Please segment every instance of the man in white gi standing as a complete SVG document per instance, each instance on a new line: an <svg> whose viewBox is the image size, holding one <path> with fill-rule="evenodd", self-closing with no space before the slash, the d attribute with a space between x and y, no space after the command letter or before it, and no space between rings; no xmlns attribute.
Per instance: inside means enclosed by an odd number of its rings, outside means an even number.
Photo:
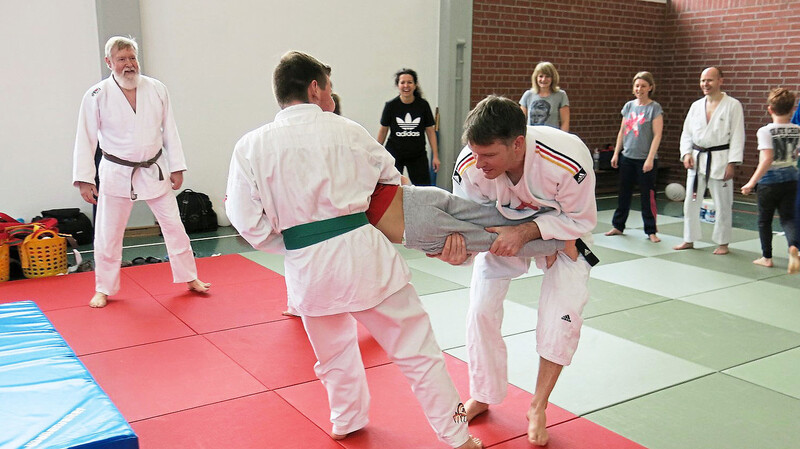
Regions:
<svg viewBox="0 0 800 449"><path fill-rule="evenodd" d="M511 279L527 272L531 259L513 257L526 242L539 238L566 240L575 239L581 256L575 262L561 252L551 266L537 258L536 263L544 272L539 304L536 334L539 369L534 397L527 413L529 443L544 446L548 441L545 410L551 393L564 365L570 364L578 343L582 321L581 313L589 298L588 283L590 269L598 260L586 245L596 224L595 182L591 152L577 136L549 127L527 127L525 116L516 103L506 98L491 96L479 102L466 119L464 139L468 143L459 156L453 176L455 194L483 204L494 204L506 218L536 217L533 221L515 226L486 228L499 234L489 253L481 253L475 257L470 293L470 305L467 321L467 345L469 360L471 399L465 404L468 420L488 410L490 405L502 402L507 393L507 354L501 331L503 304ZM465 263L468 258L460 235L449 236L441 259L454 264Z"/></svg>
<svg viewBox="0 0 800 449"><path fill-rule="evenodd" d="M283 56L274 73L273 88L281 109L274 121L246 134L237 142L232 158L227 188L226 211L234 227L256 249L285 255L285 273L289 305L299 313L316 356L315 372L327 390L333 427L330 436L338 440L368 425L369 395L364 367L358 347L357 322L363 323L405 375L437 436L452 447L477 449L482 443L469 436L463 406L447 371L440 348L434 338L430 322L412 285L407 265L389 241L367 221L365 212L376 183L399 184L401 178L392 158L364 128L349 119L330 113L335 108L331 95L330 68L304 52L290 52Z"/></svg>
<svg viewBox="0 0 800 449"><path fill-rule="evenodd" d="M686 195L684 203L684 241L673 248L677 250L691 249L702 236L699 215L706 188L708 188L715 203L716 217L712 239L719 246L712 252L716 255L728 254L732 231L733 179L735 172L735 166L742 163L745 137L743 110L740 102L721 91L723 80L722 72L718 68L710 67L703 70L700 80L700 86L705 96L692 104L685 120L680 142L680 153L682 162L687 170Z"/></svg>
<svg viewBox="0 0 800 449"><path fill-rule="evenodd" d="M97 205L94 244L96 291L89 305L97 308L106 306L108 296L119 291L123 235L134 201L145 200L159 223L169 255L174 283L186 282L190 290L206 292L211 285L199 280L190 241L181 222L177 202L171 191L180 188L186 166L166 87L160 81L139 74L137 42L129 38L114 36L105 45L105 61L112 73L109 77L90 88L82 99L74 151L73 182L86 202ZM98 143L104 154L99 166L100 190L94 183L96 171L94 156Z"/></svg>

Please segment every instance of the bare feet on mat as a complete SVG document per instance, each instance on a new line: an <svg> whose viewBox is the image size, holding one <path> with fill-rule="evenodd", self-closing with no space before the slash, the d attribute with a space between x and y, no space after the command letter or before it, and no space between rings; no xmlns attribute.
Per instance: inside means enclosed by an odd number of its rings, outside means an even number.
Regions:
<svg viewBox="0 0 800 449"><path fill-rule="evenodd" d="M773 267L773 262L771 258L768 258L762 257L760 258L755 260L751 263L758 265L766 267Z"/></svg>
<svg viewBox="0 0 800 449"><path fill-rule="evenodd" d="M789 255L788 270L787 270L789 274L795 274L800 272L800 254L798 254L798 248L795 246L789 246Z"/></svg>
<svg viewBox="0 0 800 449"><path fill-rule="evenodd" d="M350 434L337 434L331 431L330 436L333 440L342 440L346 438Z"/></svg>
<svg viewBox="0 0 800 449"><path fill-rule="evenodd" d="M719 245L713 252L714 255L725 255L729 253L728 244L723 244L725 245Z"/></svg>
<svg viewBox="0 0 800 449"><path fill-rule="evenodd" d="M620 230L616 228L612 228L611 230L607 231L604 235L606 236L623 235L623 231Z"/></svg>
<svg viewBox="0 0 800 449"><path fill-rule="evenodd" d="M468 422L477 416L489 410L489 404L484 403L476 400L471 397L465 404L465 408L467 415L467 420Z"/></svg>
<svg viewBox="0 0 800 449"><path fill-rule="evenodd" d="M329 435L332 439L337 440L342 440L349 437L351 435L361 430L364 427L357 429L350 432L344 433L337 433L332 429Z"/></svg>
<svg viewBox="0 0 800 449"><path fill-rule="evenodd" d="M189 290L194 291L200 293L207 293L211 286L211 283L207 283L203 282L198 279L196 279L190 282L187 282L188 288Z"/></svg>
<svg viewBox="0 0 800 449"><path fill-rule="evenodd" d="M549 439L549 435L546 428L546 415L545 410L537 411L531 406L526 414L526 416L529 422L527 434L528 434L528 441L532 444L539 446L543 446L546 445Z"/></svg>
<svg viewBox="0 0 800 449"><path fill-rule="evenodd" d="M649 240L653 243L657 243L661 242L661 239L654 233L648 235Z"/></svg>
<svg viewBox="0 0 800 449"><path fill-rule="evenodd" d="M288 309L282 312L283 317L284 316L293 317L299 317L299 316L294 309L288 308Z"/></svg>
<svg viewBox="0 0 800 449"><path fill-rule="evenodd" d="M457 447L456 449L480 449L484 448L481 440L470 435L468 440L463 444Z"/></svg>
<svg viewBox="0 0 800 449"><path fill-rule="evenodd" d="M95 308L101 308L107 306L107 295L99 292L96 292L90 301L89 306Z"/></svg>
<svg viewBox="0 0 800 449"><path fill-rule="evenodd" d="M678 245L673 247L674 250L678 250L693 249L694 247L693 243L691 242L682 242L682 243Z"/></svg>

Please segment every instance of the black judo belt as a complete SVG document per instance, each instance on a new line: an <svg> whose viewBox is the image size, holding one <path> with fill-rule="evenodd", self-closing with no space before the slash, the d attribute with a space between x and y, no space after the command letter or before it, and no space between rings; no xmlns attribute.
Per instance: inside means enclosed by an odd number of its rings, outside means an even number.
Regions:
<svg viewBox="0 0 800 449"><path fill-rule="evenodd" d="M163 149L160 149L154 157L144 162L134 162L125 160L101 150L104 157L111 162L124 166L133 167L131 172L130 195L131 200L137 200L137 195L134 191L133 181L133 177L136 171L140 168L148 168L153 165L157 165L159 172L159 181L163 181L164 179L163 173L161 167L155 162L162 156Z"/></svg>
<svg viewBox="0 0 800 449"><path fill-rule="evenodd" d="M582 239L578 238L575 243L576 243L576 248L590 266L594 266L599 263L599 259L588 247L583 241Z"/></svg>
<svg viewBox="0 0 800 449"><path fill-rule="evenodd" d="M706 189L708 186L708 182L710 174L712 157L712 152L725 150L729 150L729 144L722 145L706 148L701 147L695 144L692 144L692 148L700 153L707 153L706 161L705 182ZM696 173L692 188L692 201L696 201L697 197L698 180L699 172L698 167L695 167ZM705 191L701 192L704 196ZM698 161L699 163L699 156Z"/></svg>

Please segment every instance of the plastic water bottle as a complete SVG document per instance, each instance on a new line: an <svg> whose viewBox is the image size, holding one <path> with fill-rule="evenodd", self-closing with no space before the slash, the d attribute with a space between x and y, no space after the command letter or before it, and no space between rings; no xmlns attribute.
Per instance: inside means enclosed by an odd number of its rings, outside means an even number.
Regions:
<svg viewBox="0 0 800 449"><path fill-rule="evenodd" d="M599 156L600 152L598 148L595 148L593 152L593 166L594 170L598 170L599 168Z"/></svg>

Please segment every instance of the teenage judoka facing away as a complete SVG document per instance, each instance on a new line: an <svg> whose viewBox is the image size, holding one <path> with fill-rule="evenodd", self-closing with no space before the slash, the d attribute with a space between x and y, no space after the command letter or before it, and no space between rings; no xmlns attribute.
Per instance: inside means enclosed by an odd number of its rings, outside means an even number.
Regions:
<svg viewBox="0 0 800 449"><path fill-rule="evenodd" d="M327 390L333 426L330 437L338 440L368 425L369 393L357 339L357 321L365 326L403 372L438 437L453 448L479 448L481 442L469 436L459 396L446 370L444 360L418 296L411 284L409 268L390 242L368 222L365 212L376 183L399 184L400 176L390 155L359 124L332 113L330 68L304 53L290 52L283 56L274 73L274 93L282 109L271 122L245 135L237 143L232 157L227 190L226 211L234 227L256 249L283 254L289 303L300 315L318 361L314 370Z"/></svg>

